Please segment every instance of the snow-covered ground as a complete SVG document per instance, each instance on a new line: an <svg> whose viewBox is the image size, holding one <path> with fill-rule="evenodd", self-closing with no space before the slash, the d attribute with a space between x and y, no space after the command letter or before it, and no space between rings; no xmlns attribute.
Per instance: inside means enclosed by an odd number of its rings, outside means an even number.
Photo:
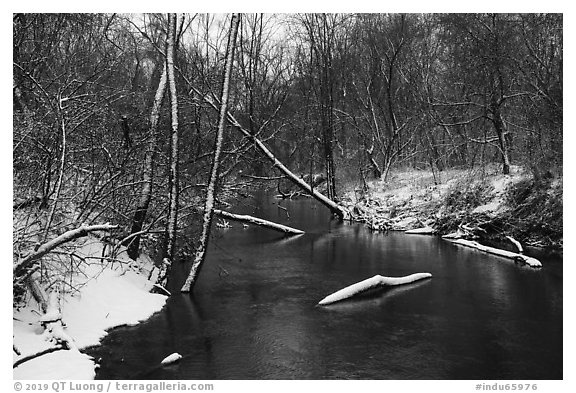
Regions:
<svg viewBox="0 0 576 393"><path fill-rule="evenodd" d="M369 190L367 194L360 194L356 191L348 192L346 196L352 206L361 201L362 208L367 214L383 218L392 225L391 229L404 230L419 228L432 223L428 218L434 215L438 217L442 215L444 200L449 193L455 190L464 190L468 187L485 182L487 193L484 203L474 208L471 213L479 213L496 214L507 208L504 199L505 193L509 186L526 178L527 174L524 169L518 166L511 166L511 172L507 175L502 175L500 166L489 166L483 170L451 169L437 173L435 178L429 170L400 170L392 172L388 181L374 180L368 182Z"/></svg>
<svg viewBox="0 0 576 393"><path fill-rule="evenodd" d="M66 333L73 338L76 346L80 349L98 344L106 334L106 330L116 326L135 324L149 317L165 305L166 296L148 293L152 285L147 278L153 262L144 255L134 263L122 252L115 263L104 266L99 262L82 265L82 272L74 276L73 285L78 291L63 295L61 304L62 320L66 325ZM95 375L95 363L89 356L78 351L68 350L59 350L23 363L13 370L13 379L93 379ZM13 352L13 363L28 355L37 353L54 345L46 340L46 334L39 322L41 315L39 306L32 299L22 308L13 310L13 342L21 353L20 357ZM102 245L96 238L88 237L80 245L78 253L88 256L101 256Z"/></svg>

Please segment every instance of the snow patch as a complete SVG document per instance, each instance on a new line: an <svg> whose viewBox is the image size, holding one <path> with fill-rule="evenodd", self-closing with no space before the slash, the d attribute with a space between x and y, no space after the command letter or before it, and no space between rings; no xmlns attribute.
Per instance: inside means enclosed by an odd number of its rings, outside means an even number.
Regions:
<svg viewBox="0 0 576 393"><path fill-rule="evenodd" d="M62 321L66 324L66 331L73 339L79 349L97 345L106 334L106 330L121 325L133 325L148 318L163 307L167 298L163 295L148 293L153 284L147 280L148 272L153 267L151 259L144 256L134 263L123 252L115 264L102 265L99 261L84 265L83 272L74 276L74 285L79 291L63 295L61 306ZM87 355L77 351L59 350L25 362L14 369L13 378L18 379L93 379L95 365L93 360ZM44 330L40 324L42 317L39 307L33 300L25 308L13 311L13 327L14 343L22 355L13 354L13 361L49 348L53 348L54 344L46 341ZM79 252L86 256L102 256L102 244L93 240L83 243Z"/></svg>
<svg viewBox="0 0 576 393"><path fill-rule="evenodd" d="M172 354L163 359L161 362L162 365L165 365L174 363L180 360L182 357L183 356L178 353L172 353Z"/></svg>

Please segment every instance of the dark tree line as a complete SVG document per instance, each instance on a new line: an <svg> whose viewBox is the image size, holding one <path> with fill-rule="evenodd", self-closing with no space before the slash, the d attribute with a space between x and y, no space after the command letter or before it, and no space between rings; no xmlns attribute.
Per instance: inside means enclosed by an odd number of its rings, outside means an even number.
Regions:
<svg viewBox="0 0 576 393"><path fill-rule="evenodd" d="M328 200L338 200L341 181L372 176L386 180L392 168L414 167L440 171L453 167L472 167L497 162L507 174L511 165L524 165L538 177L562 167L563 65L563 20L561 14L363 14L241 15L229 83L227 121L221 131L218 126L231 16L219 15L13 14L13 163L15 207L36 204L33 220L41 225L25 232L36 241L46 241L72 226L108 221L120 224L124 229L121 239L135 259L145 239L157 239L163 255L170 258L187 245L177 238L191 223L200 222L211 175L217 190L232 192L246 174L263 177L278 176L269 152L289 170L302 176L325 172ZM14 253L32 247L24 233L18 234ZM220 163L215 175L211 169L215 150Z"/></svg>

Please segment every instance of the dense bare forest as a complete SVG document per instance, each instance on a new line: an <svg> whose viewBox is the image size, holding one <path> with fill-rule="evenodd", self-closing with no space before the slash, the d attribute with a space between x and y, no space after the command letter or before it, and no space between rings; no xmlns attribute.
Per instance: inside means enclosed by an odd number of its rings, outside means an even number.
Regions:
<svg viewBox="0 0 576 393"><path fill-rule="evenodd" d="M131 258L137 258L143 238L152 239L169 259L186 244L175 247L178 230L198 221L209 180L218 184L219 196L241 191L241 183L249 179L283 176L271 156L300 176L325 173L327 198L336 202L349 179L388 178L392 168L409 167L439 172L451 167L470 168L497 162L505 175L513 164L529 168L536 181L562 173L562 15L554 14L368 14L242 15L236 39L227 42L229 27L227 15L149 15L85 14L15 14L13 18L14 209L37 206L29 220L39 222L39 236L22 227L15 234L15 255L28 252L32 238L42 243L79 224L110 222L120 225ZM230 77L226 131L217 127L227 50L235 55ZM209 170L211 160L220 164L215 174ZM217 159L213 160L218 132Z"/></svg>

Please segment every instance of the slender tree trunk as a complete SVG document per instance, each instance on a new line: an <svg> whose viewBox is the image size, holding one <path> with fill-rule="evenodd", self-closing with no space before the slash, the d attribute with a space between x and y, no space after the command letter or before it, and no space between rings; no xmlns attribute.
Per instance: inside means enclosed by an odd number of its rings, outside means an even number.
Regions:
<svg viewBox="0 0 576 393"><path fill-rule="evenodd" d="M169 207L167 229L167 239L164 254L166 258L173 259L175 249L177 226L178 204L178 160L179 156L178 147L178 105L174 67L176 24L176 14L168 14L167 58L166 60L167 74L170 95L171 109L171 144L170 165L169 188Z"/></svg>
<svg viewBox="0 0 576 393"><path fill-rule="evenodd" d="M155 96L150 116L150 123L149 140L145 157L144 169L142 178L143 184L139 202L133 220L131 234L140 232L146 217L152 194L152 185L154 173L157 138L157 133L159 114L166 88L167 74L167 68L165 63L163 69ZM136 235L128 244L128 256L134 260L138 257L140 244L140 235Z"/></svg>
<svg viewBox="0 0 576 393"><path fill-rule="evenodd" d="M59 94L58 101L57 116L62 135L62 148L58 180L56 186L54 202L51 210L47 220L43 236L43 240L46 241L47 240L50 228L56 209L60 195L62 186L64 170L65 166L66 154L66 128L63 109L62 104L62 100ZM50 169L48 167L48 172Z"/></svg>
<svg viewBox="0 0 576 393"><path fill-rule="evenodd" d="M372 167L372 169L373 175L375 179L380 179L382 176L382 171L380 168L373 155L374 151L374 145L372 144L373 145L369 148L365 148L365 151L367 155L369 161Z"/></svg>
<svg viewBox="0 0 576 393"><path fill-rule="evenodd" d="M323 138L323 146L326 177L327 177L327 195L332 201L336 198L335 175L335 167L333 153L333 142L332 107L328 105L322 109L324 113L321 116L323 117L322 126L323 130L322 134Z"/></svg>
<svg viewBox="0 0 576 393"><path fill-rule="evenodd" d="M223 142L226 122L230 80L234 58L234 51L240 16L239 14L232 14L230 32L228 39L223 85L222 90L220 112L212 166L207 192L204 213L202 232L200 240L200 245L197 252L190 272L181 290L183 292L189 292L196 281L205 258L206 251L208 246L211 223L213 218L215 201L216 188L218 179L219 163Z"/></svg>
<svg viewBox="0 0 576 393"><path fill-rule="evenodd" d="M503 174L508 175L510 172L510 159L509 146L506 134L505 124L502 120L500 110L497 105L492 107L493 117L493 122L495 129L499 142L501 152L501 156L503 168Z"/></svg>

